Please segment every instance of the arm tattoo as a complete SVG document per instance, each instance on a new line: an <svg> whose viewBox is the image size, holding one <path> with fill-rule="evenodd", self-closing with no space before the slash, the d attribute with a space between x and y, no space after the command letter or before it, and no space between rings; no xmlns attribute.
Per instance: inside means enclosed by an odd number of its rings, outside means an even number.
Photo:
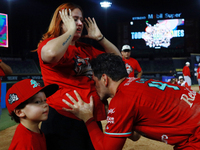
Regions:
<svg viewBox="0 0 200 150"><path fill-rule="evenodd" d="M63 46L66 44L71 37L71 35L69 35L69 36L65 42L63 42Z"/></svg>

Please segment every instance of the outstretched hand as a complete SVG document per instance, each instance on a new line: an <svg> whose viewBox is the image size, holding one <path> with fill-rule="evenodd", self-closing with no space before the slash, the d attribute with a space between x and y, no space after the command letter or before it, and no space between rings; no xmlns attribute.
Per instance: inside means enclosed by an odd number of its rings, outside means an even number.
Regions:
<svg viewBox="0 0 200 150"><path fill-rule="evenodd" d="M88 33L87 35L83 35L83 37L90 38L98 41L98 40L102 38L103 36L101 32L98 27L94 18L91 19L90 17L86 18L85 17L85 21L84 24Z"/></svg>
<svg viewBox="0 0 200 150"><path fill-rule="evenodd" d="M85 103L77 92L78 91L74 91L75 94L78 101L75 100L72 96L67 93L66 92L66 96L70 99L73 104L70 103L64 99L62 101L67 105L73 109L68 109L63 107L63 110L67 111L72 113L80 119L84 121L85 122L91 118L93 117L93 98L91 95L90 99L90 103Z"/></svg>

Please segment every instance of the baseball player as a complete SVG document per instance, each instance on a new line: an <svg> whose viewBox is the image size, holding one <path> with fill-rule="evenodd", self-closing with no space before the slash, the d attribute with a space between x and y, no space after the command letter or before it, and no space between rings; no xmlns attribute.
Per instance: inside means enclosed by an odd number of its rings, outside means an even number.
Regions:
<svg viewBox="0 0 200 150"><path fill-rule="evenodd" d="M142 74L143 73L141 68L137 60L133 58L130 57L131 53L131 47L128 45L123 45L122 50L121 48L121 53L123 57L123 61L125 62L126 68L129 75L129 77L134 77L134 71L136 70L138 73L137 78L141 78Z"/></svg>
<svg viewBox="0 0 200 150"><path fill-rule="evenodd" d="M188 86L191 86L191 80L190 67L189 69L190 63L188 62L186 62L184 67L183 68L182 72L183 72L184 79L188 84Z"/></svg>
<svg viewBox="0 0 200 150"><path fill-rule="evenodd" d="M135 137L134 131L146 137L173 145L175 150L200 150L200 95L188 88L156 80L131 77L127 78L127 74L125 66L121 58L118 56L110 54L101 54L95 59L93 59L91 63L93 71L93 77L97 91L101 99L112 97L109 106L107 120L107 124L105 128L105 134L99 129L93 117L93 100L91 96L89 104L82 101L81 98L77 92L75 92L76 96L75 99L68 94L67 95L72 102L71 104L65 100L62 101L73 109L65 109L65 110L73 113L85 122L93 144L96 150L121 150L128 136Z"/></svg>
<svg viewBox="0 0 200 150"><path fill-rule="evenodd" d="M181 86L187 87L190 88L190 87L186 81L184 81L184 77L183 76L179 76L179 79L178 84Z"/></svg>
<svg viewBox="0 0 200 150"><path fill-rule="evenodd" d="M47 103L46 102L46 98L50 96L55 93L58 89L58 85L57 84L53 84L43 87L41 87L39 83L32 79L25 79L16 83L10 88L6 94L6 105L10 115L19 125L17 127L10 146L8 150L46 150L46 141L45 136L41 131L38 126L40 122L46 120L48 117L49 107Z"/></svg>
<svg viewBox="0 0 200 150"><path fill-rule="evenodd" d="M197 75L197 79L199 87L199 92L200 90L200 63L198 64Z"/></svg>

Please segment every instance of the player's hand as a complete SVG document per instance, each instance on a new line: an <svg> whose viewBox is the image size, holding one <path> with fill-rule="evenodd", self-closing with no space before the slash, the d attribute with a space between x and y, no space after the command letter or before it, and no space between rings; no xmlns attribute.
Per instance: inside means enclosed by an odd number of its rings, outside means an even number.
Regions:
<svg viewBox="0 0 200 150"><path fill-rule="evenodd" d="M86 18L85 17L85 21L84 24L88 33L87 35L83 35L82 37L90 38L98 41L99 40L104 36L102 34L98 27L94 18L91 19L90 17Z"/></svg>
<svg viewBox="0 0 200 150"><path fill-rule="evenodd" d="M85 122L91 118L93 117L93 98L91 95L90 99L90 103L85 103L77 92L78 91L74 91L75 94L78 101L75 100L72 96L67 93L66 92L66 96L70 99L73 104L70 103L64 99L62 101L67 105L73 109L71 109L63 108L63 110L67 111L72 113L80 119L81 119Z"/></svg>
<svg viewBox="0 0 200 150"><path fill-rule="evenodd" d="M73 30L75 33L76 29L76 25L74 19L71 14L71 9L69 9L69 16L67 10L68 9L62 9L62 11L59 11L59 13L63 23L65 26L68 32L68 30Z"/></svg>

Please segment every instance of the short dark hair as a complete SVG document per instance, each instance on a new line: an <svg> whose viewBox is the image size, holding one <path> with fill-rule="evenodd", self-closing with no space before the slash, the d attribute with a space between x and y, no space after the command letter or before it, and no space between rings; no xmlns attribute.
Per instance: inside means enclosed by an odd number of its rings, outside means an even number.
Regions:
<svg viewBox="0 0 200 150"><path fill-rule="evenodd" d="M27 100L23 102L14 109L23 109L25 106L33 101L35 97L35 95L33 96ZM10 116L12 121L13 119L16 123L20 123L20 118L16 115L14 111L13 110L9 116Z"/></svg>
<svg viewBox="0 0 200 150"><path fill-rule="evenodd" d="M93 58L91 62L91 66L95 77L96 76L99 79L101 79L102 75L105 74L109 76L113 81L118 81L123 78L126 77L128 77L128 74L126 70L125 64L120 56L114 54L108 53L105 53L98 55L97 58Z"/></svg>

